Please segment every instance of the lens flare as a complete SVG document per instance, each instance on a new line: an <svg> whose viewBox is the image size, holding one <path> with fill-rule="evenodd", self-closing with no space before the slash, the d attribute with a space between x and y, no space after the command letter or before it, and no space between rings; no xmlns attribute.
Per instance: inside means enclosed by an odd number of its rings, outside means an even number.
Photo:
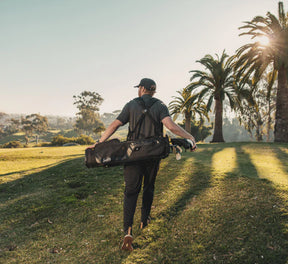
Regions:
<svg viewBox="0 0 288 264"><path fill-rule="evenodd" d="M259 36L257 39L258 42L263 46L269 46L270 45L270 41L268 37L266 36Z"/></svg>

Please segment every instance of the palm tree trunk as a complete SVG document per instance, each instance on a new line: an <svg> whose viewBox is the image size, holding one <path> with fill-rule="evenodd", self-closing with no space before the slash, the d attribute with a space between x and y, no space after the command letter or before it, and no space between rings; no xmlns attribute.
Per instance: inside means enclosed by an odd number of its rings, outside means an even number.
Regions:
<svg viewBox="0 0 288 264"><path fill-rule="evenodd" d="M277 142L288 142L288 90L287 75L286 71L287 71L283 65L279 70L278 73L278 86L277 90L276 109L275 127L274 134L274 141Z"/></svg>
<svg viewBox="0 0 288 264"><path fill-rule="evenodd" d="M225 142L223 136L222 126L223 122L223 107L222 102L220 98L218 99L215 98L215 124L213 138L211 142Z"/></svg>
<svg viewBox="0 0 288 264"><path fill-rule="evenodd" d="M256 141L259 142L263 141L263 139L262 135L260 131L261 131L261 126L257 124L256 129Z"/></svg>
<svg viewBox="0 0 288 264"><path fill-rule="evenodd" d="M269 142L270 142L270 136L271 120L271 98L269 98L268 105L268 113L267 128L267 137L266 141Z"/></svg>
<svg viewBox="0 0 288 264"><path fill-rule="evenodd" d="M259 112L257 112L256 127L256 138L257 142L259 142L263 141L263 122L261 116Z"/></svg>
<svg viewBox="0 0 288 264"><path fill-rule="evenodd" d="M189 133L191 134L191 112L186 112L185 115L185 130Z"/></svg>

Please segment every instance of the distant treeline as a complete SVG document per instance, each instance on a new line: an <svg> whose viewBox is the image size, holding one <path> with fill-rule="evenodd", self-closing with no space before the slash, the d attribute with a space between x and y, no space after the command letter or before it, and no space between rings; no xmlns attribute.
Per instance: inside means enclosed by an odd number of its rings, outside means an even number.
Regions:
<svg viewBox="0 0 288 264"><path fill-rule="evenodd" d="M227 117L223 119L223 131L224 137L226 142L239 142L256 141L255 133L250 133L241 125L236 117L232 118L227 118ZM75 125L76 117L57 116L50 115L46 116L47 117L49 129L53 130L57 130L66 131L64 135L67 135L67 131L72 130L73 132ZM20 120L23 115L19 114L12 114L0 113L0 139L1 137L1 131L6 127L11 126L11 119ZM105 113L100 116L102 121L106 127L118 116L119 110L109 113ZM206 142L210 142L212 138L213 118L211 115L211 123L210 132L208 136L202 141ZM121 131L123 129L127 130L127 127L118 129ZM273 140L273 136L271 132L270 140ZM11 133L16 132L10 127ZM264 136L264 140L266 141L266 137ZM4 135L2 132L2 139ZM69 133L74 136L76 135L74 134ZM181 120L179 122L181 125Z"/></svg>

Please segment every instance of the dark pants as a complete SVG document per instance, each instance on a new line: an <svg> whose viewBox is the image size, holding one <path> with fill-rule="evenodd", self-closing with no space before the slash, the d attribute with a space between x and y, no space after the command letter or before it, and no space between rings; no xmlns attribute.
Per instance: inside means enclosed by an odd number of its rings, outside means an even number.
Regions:
<svg viewBox="0 0 288 264"><path fill-rule="evenodd" d="M150 160L148 161L144 161L137 163L124 166L124 178L125 182L124 201L124 232L127 233L128 227L132 227L135 210L136 209L137 199L141 189L142 181L143 179L144 183L143 188L143 193L141 215L141 222L145 223L149 217L153 200L154 194L154 186L157 173L159 168L160 160Z"/></svg>

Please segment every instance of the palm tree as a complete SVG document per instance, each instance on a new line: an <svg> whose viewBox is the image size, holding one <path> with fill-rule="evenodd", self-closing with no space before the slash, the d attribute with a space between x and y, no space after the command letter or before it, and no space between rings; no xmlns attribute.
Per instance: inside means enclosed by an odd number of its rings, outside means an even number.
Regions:
<svg viewBox="0 0 288 264"><path fill-rule="evenodd" d="M274 142L288 142L288 59L288 14L285 15L283 3L279 2L279 10L278 18L269 12L267 13L266 17L258 16L253 19L249 22L245 22L245 26L239 27L248 31L239 35L250 35L252 39L264 36L268 38L270 42L269 45L262 45L259 41L245 45L239 48L236 53L238 60L236 64L237 76L244 82L252 76L256 82L260 80L261 77L267 68L272 66L273 72L273 76L278 76L276 106L276 112L274 134Z"/></svg>
<svg viewBox="0 0 288 264"><path fill-rule="evenodd" d="M273 120L275 119L276 103L276 89L274 89L277 76L277 75L273 69L272 71L268 72L264 77L265 82L264 85L263 84L266 94L266 101L267 103L265 109L266 110L265 115L267 117L266 128L267 142L271 141L270 140L270 132L272 129L272 117L273 115Z"/></svg>
<svg viewBox="0 0 288 264"><path fill-rule="evenodd" d="M200 117L200 121L205 119L202 118L205 117L209 120L208 113L206 107L203 102L204 101L198 100L198 95L192 95L191 91L188 90L184 88L184 89L176 92L180 95L177 97L178 96L173 96L174 100L170 102L169 106L169 110L170 110L174 120L175 121L179 115L179 114L183 114L184 115L185 123L185 130L190 133L191 133L191 119L195 120L197 115Z"/></svg>
<svg viewBox="0 0 288 264"><path fill-rule="evenodd" d="M207 55L203 58L196 62L200 63L205 67L207 71L203 71L195 70L191 71L193 75L190 80L191 82L187 87L188 90L192 91L196 89L200 89L199 96L200 100L201 98L207 99L207 110L210 111L213 102L215 102L215 121L214 132L212 142L224 142L223 134L222 130L223 120L223 103L225 98L227 97L231 108L234 108L236 104L236 95L234 79L233 74L232 59L226 54L224 50L220 58L217 54L215 60L211 55Z"/></svg>

